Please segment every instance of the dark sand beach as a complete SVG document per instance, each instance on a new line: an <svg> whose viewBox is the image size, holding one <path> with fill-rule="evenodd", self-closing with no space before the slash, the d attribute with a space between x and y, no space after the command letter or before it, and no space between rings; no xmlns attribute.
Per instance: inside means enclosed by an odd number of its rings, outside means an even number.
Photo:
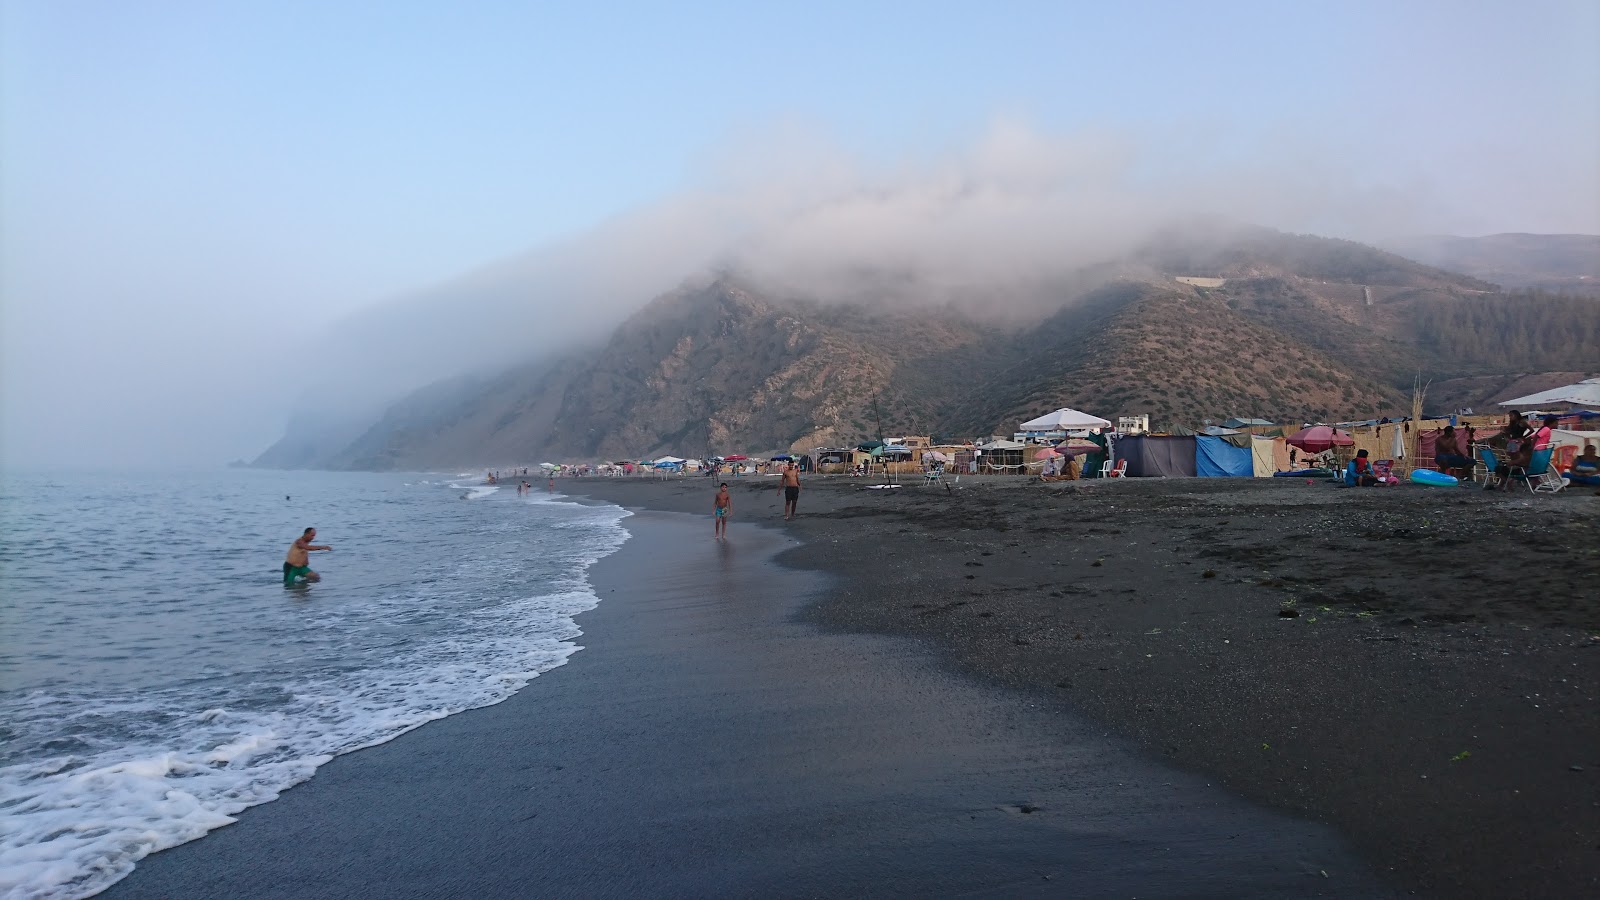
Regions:
<svg viewBox="0 0 1600 900"><path fill-rule="evenodd" d="M846 514L852 495L839 490L838 519L800 519L794 526L811 544L751 523L760 500L740 485L738 517L726 544L711 540L709 519L645 511L625 522L634 537L591 573L603 603L580 618L585 649L502 704L436 721L390 743L335 759L310 780L204 839L152 856L106 894L115 897L845 897L880 896L1369 897L1393 893L1333 828L1250 802L1199 769L1186 773L1077 714L1066 699L956 672L919 640L863 633L896 630L890 619L917 604L912 620L955 622L923 614L953 601L925 592L946 563L965 575L966 547L953 556L897 529ZM694 483L594 485L631 506L711 502L705 486ZM896 575L868 580L832 563L853 559ZM956 574L963 595L980 586Z"/></svg>
<svg viewBox="0 0 1600 900"><path fill-rule="evenodd" d="M1082 716L1157 759L1226 787L1242 798L1337 828L1395 890L1437 897L1571 897L1600 895L1600 503L1592 490L1540 496L1412 487L1357 490L1287 479L1029 483L1022 479L966 479L954 485L869 491L850 479L808 479L797 520L782 522L779 492L771 479L735 479L736 522L774 522L803 543L779 557L787 565L830 573L831 585L799 618L836 631L916 636L931 659L1038 703L1031 717ZM566 487L633 507L708 512L711 486L691 481L586 482Z"/></svg>

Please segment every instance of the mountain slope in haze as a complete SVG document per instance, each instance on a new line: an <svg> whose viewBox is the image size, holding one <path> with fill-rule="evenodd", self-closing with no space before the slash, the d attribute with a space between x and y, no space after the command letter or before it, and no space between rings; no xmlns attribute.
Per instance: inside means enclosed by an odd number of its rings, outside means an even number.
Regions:
<svg viewBox="0 0 1600 900"><path fill-rule="evenodd" d="M378 469L800 449L849 444L883 432L971 436L1010 432L1019 421L1062 405L1107 415L1149 413L1158 427L1243 415L1288 422L1376 417L1407 412L1409 385L1420 367L1437 379L1583 369L1600 337L1583 299L1494 294L1484 283L1349 242L1255 231L1231 243L1211 241L1154 249L1103 271L1110 280L1088 289L1082 279L1037 288L1023 305L986 315L980 301L951 308L830 303L776 293L731 274L665 294L620 324L603 346L484 378L451 380L408 396L346 446L299 465Z"/></svg>
<svg viewBox="0 0 1600 900"><path fill-rule="evenodd" d="M1467 274L1510 289L1535 289L1553 292L1600 296L1600 235L1507 233L1480 237L1420 236L1389 241L1389 246L1398 253L1443 269Z"/></svg>

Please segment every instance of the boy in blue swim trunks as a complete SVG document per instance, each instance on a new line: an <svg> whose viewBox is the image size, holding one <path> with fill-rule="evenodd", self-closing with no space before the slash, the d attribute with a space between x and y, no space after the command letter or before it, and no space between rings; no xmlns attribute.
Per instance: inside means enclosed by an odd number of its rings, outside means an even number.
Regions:
<svg viewBox="0 0 1600 900"><path fill-rule="evenodd" d="M715 497L714 506L715 537L719 539L725 538L728 519L731 515L732 505L727 483L720 483L718 492Z"/></svg>

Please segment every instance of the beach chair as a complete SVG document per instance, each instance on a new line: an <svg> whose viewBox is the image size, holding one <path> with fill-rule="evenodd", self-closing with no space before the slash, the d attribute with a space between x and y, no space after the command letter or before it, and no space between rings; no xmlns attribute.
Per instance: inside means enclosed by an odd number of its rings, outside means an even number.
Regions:
<svg viewBox="0 0 1600 900"><path fill-rule="evenodd" d="M1482 482L1485 489L1498 486L1500 481L1499 477L1496 473L1499 466L1498 458L1492 449L1486 446L1478 446L1477 451L1477 459L1484 467L1484 474Z"/></svg>
<svg viewBox="0 0 1600 900"><path fill-rule="evenodd" d="M1104 463L1101 468L1101 477L1106 478L1124 478L1128 462L1125 457L1114 462L1109 460Z"/></svg>
<svg viewBox="0 0 1600 900"><path fill-rule="evenodd" d="M1528 491L1538 490L1538 481L1544 479L1545 470L1550 468L1550 449L1544 450L1534 450L1533 455L1528 458L1528 466L1512 466L1509 473L1511 478L1519 481L1528 486ZM1554 476L1560 479L1560 471Z"/></svg>
<svg viewBox="0 0 1600 900"><path fill-rule="evenodd" d="M924 478L923 485L925 486L939 483L943 481L944 469L941 467L936 467L924 473Z"/></svg>
<svg viewBox="0 0 1600 900"><path fill-rule="evenodd" d="M1380 485L1386 485L1399 484L1399 479L1393 474L1394 460L1378 460L1373 462L1373 471Z"/></svg>
<svg viewBox="0 0 1600 900"><path fill-rule="evenodd" d="M1566 486L1566 482L1553 460L1553 448L1533 452L1528 466L1525 470L1520 467L1513 468L1512 476L1521 479L1531 492L1556 493Z"/></svg>

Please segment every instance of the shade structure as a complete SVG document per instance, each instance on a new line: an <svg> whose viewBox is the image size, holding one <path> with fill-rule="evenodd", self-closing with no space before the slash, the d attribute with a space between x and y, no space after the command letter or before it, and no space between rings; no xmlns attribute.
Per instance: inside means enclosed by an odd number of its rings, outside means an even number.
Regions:
<svg viewBox="0 0 1600 900"><path fill-rule="evenodd" d="M684 463L685 459L668 455L658 458L653 462L657 464L667 464L672 465Z"/></svg>
<svg viewBox="0 0 1600 900"><path fill-rule="evenodd" d="M876 440L868 440L857 445L857 450L863 452L870 452L881 449L885 446L884 442Z"/></svg>
<svg viewBox="0 0 1600 900"><path fill-rule="evenodd" d="M1600 378L1593 378L1572 384L1504 401L1497 405L1505 407L1540 407L1553 409L1564 407L1577 407L1600 410Z"/></svg>
<svg viewBox="0 0 1600 900"><path fill-rule="evenodd" d="M1201 435L1194 438L1196 447L1195 474L1199 477L1250 477L1254 474L1251 450L1248 444L1242 447L1214 435Z"/></svg>
<svg viewBox="0 0 1600 900"><path fill-rule="evenodd" d="M1352 446L1354 442L1350 435L1331 426L1318 425L1302 429L1286 439L1289 444L1311 453L1321 453L1335 446Z"/></svg>
<svg viewBox="0 0 1600 900"><path fill-rule="evenodd" d="M929 450L923 452L922 459L925 464L932 463L942 463L947 464L952 462L952 457L942 452Z"/></svg>
<svg viewBox="0 0 1600 900"><path fill-rule="evenodd" d="M769 461L792 461L795 457L786 453L780 453L770 457Z"/></svg>
<svg viewBox="0 0 1600 900"><path fill-rule="evenodd" d="M1026 432L1044 432L1074 430L1081 430L1110 427L1112 423L1108 420L1069 408L1062 408L1046 415L1023 423L1019 426L1019 430Z"/></svg>
<svg viewBox="0 0 1600 900"><path fill-rule="evenodd" d="M721 458L725 461L746 461L748 457L742 454L732 454Z"/></svg>

